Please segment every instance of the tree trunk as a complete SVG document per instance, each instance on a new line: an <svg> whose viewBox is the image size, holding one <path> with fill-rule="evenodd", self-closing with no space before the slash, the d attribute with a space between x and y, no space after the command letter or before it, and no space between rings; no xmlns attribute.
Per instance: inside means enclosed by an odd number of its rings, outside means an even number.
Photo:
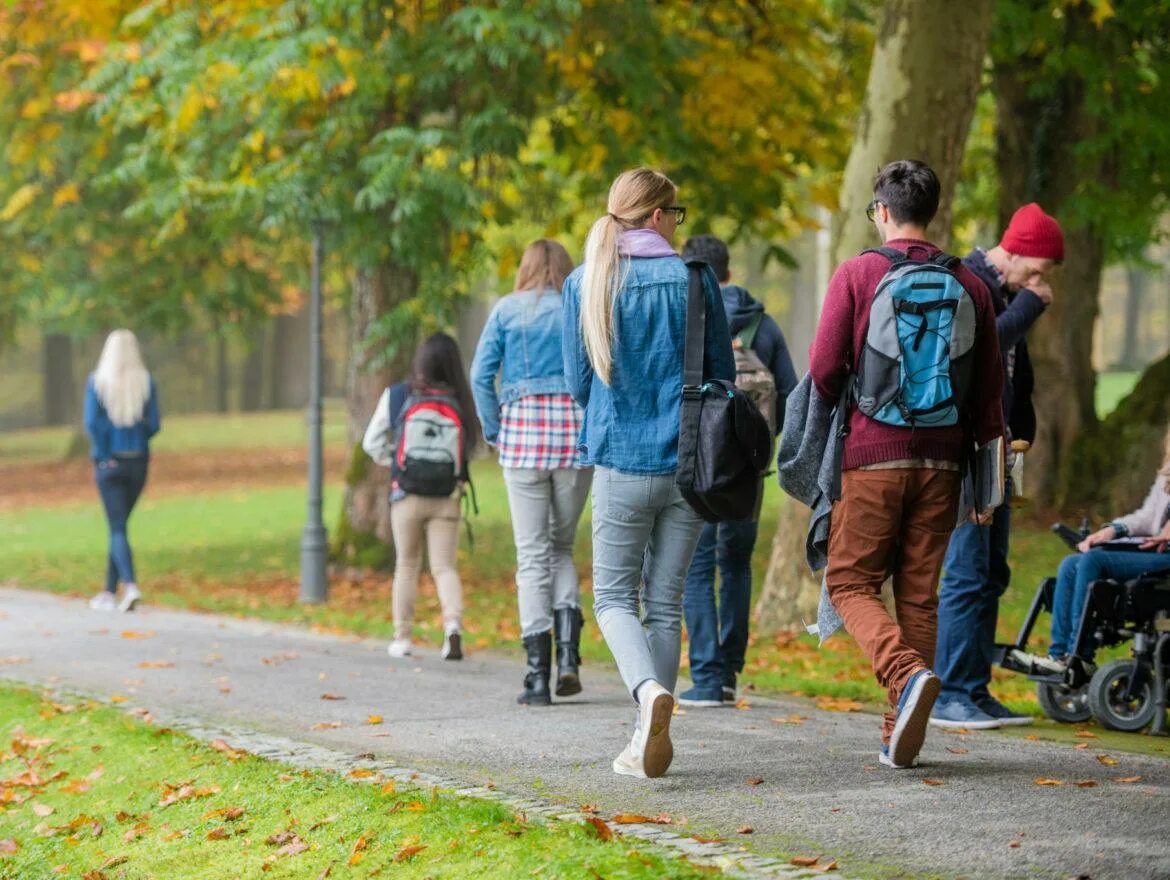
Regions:
<svg viewBox="0 0 1170 880"><path fill-rule="evenodd" d="M297 312L287 315L277 315L274 324L270 398L273 408L280 409L302 408L307 405L309 393L309 378L305 354L307 350L309 333L309 309L303 305Z"/></svg>
<svg viewBox="0 0 1170 880"><path fill-rule="evenodd" d="M1141 331L1142 321L1146 318L1145 303L1148 278L1146 270L1139 266L1131 266L1126 268L1126 294L1122 349L1112 366L1120 370L1136 370L1144 367L1143 335Z"/></svg>
<svg viewBox="0 0 1170 880"><path fill-rule="evenodd" d="M891 0L886 6L873 57L857 134L846 167L839 208L832 225L831 263L834 267L865 248L879 243L876 231L865 215L876 170L893 159L916 158L928 163L938 175L942 186L939 212L931 226L932 238L943 247L950 241L951 204L978 92L990 26L992 0L976 0L963 4L945 4L927 0ZM769 568L755 610L761 626L793 625L815 614L820 582L808 573L804 545L810 511L791 500L781 510ZM961 41L922 38L927 33L964 35ZM818 278L818 289L823 291L828 278Z"/></svg>
<svg viewBox="0 0 1170 880"><path fill-rule="evenodd" d="M227 337L218 319L215 324L214 338L215 370L215 411L222 414L229 411L229 402L230 378L229 374Z"/></svg>
<svg viewBox="0 0 1170 880"><path fill-rule="evenodd" d="M1092 342L1104 257L1103 235L1093 222L1078 218L1075 226L1063 212L1085 173L1105 184L1115 176L1107 161L1092 169L1083 168L1076 155L1075 145L1095 137L1104 121L1085 109L1080 76L1072 73L1042 98L1037 98L1033 87L1041 60L1023 57L997 62L992 79L997 105L997 163L1000 180L999 215L1001 230L1019 206L1034 200L1061 221L1065 234L1065 265L1055 279L1053 304L1029 334L1029 349L1035 372L1034 402L1037 418L1037 435L1028 457L1029 493L1039 508L1050 508L1077 499L1077 480L1067 473L1072 447L1079 434L1093 431L1097 424L1094 398L1096 377L1092 365ZM1093 43L1097 28L1088 18L1093 10L1070 6L1065 11L1069 46Z"/></svg>
<svg viewBox="0 0 1170 880"><path fill-rule="evenodd" d="M241 409L246 412L255 412L265 407L264 392L264 374L265 356L269 347L268 343L270 323L266 321L254 329L249 335L248 350L242 366L241 389Z"/></svg>
<svg viewBox="0 0 1170 880"><path fill-rule="evenodd" d="M360 440L381 394L392 380L404 378L413 352L409 344L403 344L391 364L371 369L372 355L366 341L370 326L391 308L409 299L417 291L417 278L409 271L388 262L376 268L358 270L354 279L350 311L351 319L346 391L347 405L347 437L352 453L345 479L346 485L340 522L335 534L331 556L338 563L374 567L387 567L393 558L388 502L389 474L387 469L373 464L361 449Z"/></svg>
<svg viewBox="0 0 1170 880"><path fill-rule="evenodd" d="M73 368L73 340L68 334L51 333L44 336L43 345L43 387L44 420L46 425L65 425L79 422L78 403Z"/></svg>

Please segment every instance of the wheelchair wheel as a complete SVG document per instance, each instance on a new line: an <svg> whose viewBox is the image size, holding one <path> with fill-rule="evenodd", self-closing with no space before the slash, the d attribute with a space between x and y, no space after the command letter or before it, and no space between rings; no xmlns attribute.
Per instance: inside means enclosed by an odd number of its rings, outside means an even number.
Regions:
<svg viewBox="0 0 1170 880"><path fill-rule="evenodd" d="M1151 680L1146 682L1133 700L1125 700L1124 695L1135 669L1135 661L1131 659L1121 659L1110 662L1098 669L1088 685L1088 700L1093 716L1106 728L1129 732L1138 732L1151 723L1156 710Z"/></svg>
<svg viewBox="0 0 1170 880"><path fill-rule="evenodd" d="M1072 724L1083 723L1091 717L1087 694L1087 685L1074 688L1042 682L1037 684L1037 697L1041 708L1045 715L1055 721Z"/></svg>

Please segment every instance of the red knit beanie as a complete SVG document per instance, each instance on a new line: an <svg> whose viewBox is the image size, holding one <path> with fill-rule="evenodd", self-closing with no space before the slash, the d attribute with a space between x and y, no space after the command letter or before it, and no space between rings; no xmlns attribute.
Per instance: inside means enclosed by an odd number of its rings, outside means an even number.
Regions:
<svg viewBox="0 0 1170 880"><path fill-rule="evenodd" d="M1014 213L1002 237L1000 245L1005 251L1022 256L1051 259L1059 262L1063 260L1064 252L1064 240L1062 231L1057 221L1042 210L1038 204L1033 202L1023 206Z"/></svg>

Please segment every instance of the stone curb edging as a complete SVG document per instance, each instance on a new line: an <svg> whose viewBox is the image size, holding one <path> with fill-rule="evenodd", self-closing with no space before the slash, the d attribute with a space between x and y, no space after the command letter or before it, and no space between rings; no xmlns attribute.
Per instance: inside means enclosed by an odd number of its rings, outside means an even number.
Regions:
<svg viewBox="0 0 1170 880"><path fill-rule="evenodd" d="M461 797L499 802L518 812L549 822L583 823L589 818L604 818L566 809L562 805L478 786L469 787L434 774L400 766L392 761L354 755L327 747L239 727L207 724L203 719L165 710L157 711L111 703L107 697L71 688L54 688L41 682L5 675L0 679L32 688L75 694L137 717L149 711L154 723L180 731L204 743L220 740L257 757L307 769L347 772L357 769L374 770L386 778L418 787L435 787L448 790ZM613 834L683 855L696 864L720 869L725 876L745 880L810 880L827 877L851 880L838 870L826 872L795 866L781 860L748 853L729 843L705 843L654 824L620 824L605 822ZM352 779L358 784L370 780Z"/></svg>

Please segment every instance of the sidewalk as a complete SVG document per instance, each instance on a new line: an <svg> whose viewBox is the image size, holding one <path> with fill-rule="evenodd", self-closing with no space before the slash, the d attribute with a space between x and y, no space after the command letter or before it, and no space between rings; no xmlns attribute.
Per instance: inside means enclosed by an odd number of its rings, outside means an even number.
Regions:
<svg viewBox="0 0 1170 880"><path fill-rule="evenodd" d="M1006 878L1166 878L1170 873L1170 762L1152 757L1116 753L1117 764L1102 764L1091 742L1087 750L990 734L946 735L932 730L916 770L894 771L877 767L879 720L873 715L820 712L804 703L750 698L751 710L689 710L672 724L676 760L665 778L636 781L613 774L609 764L628 739L634 710L612 667L583 666L584 694L546 710L516 706L522 675L520 658L473 652L462 663L441 661L436 646L405 660L388 659L382 643L263 623L149 608L132 615L98 615L83 602L30 591L0 588L0 676L128 697L127 704L172 712L398 762L473 786L493 783L498 791L561 803L570 808L592 803L605 815L620 812L686 818L686 832L744 842L761 855L790 853L834 856L850 876ZM1061 779L1064 785L1036 785L1036 778ZM797 714L806 719L798 723L773 723ZM364 723L370 714L385 718L379 726ZM750 836L735 833L745 824L755 828Z"/></svg>

